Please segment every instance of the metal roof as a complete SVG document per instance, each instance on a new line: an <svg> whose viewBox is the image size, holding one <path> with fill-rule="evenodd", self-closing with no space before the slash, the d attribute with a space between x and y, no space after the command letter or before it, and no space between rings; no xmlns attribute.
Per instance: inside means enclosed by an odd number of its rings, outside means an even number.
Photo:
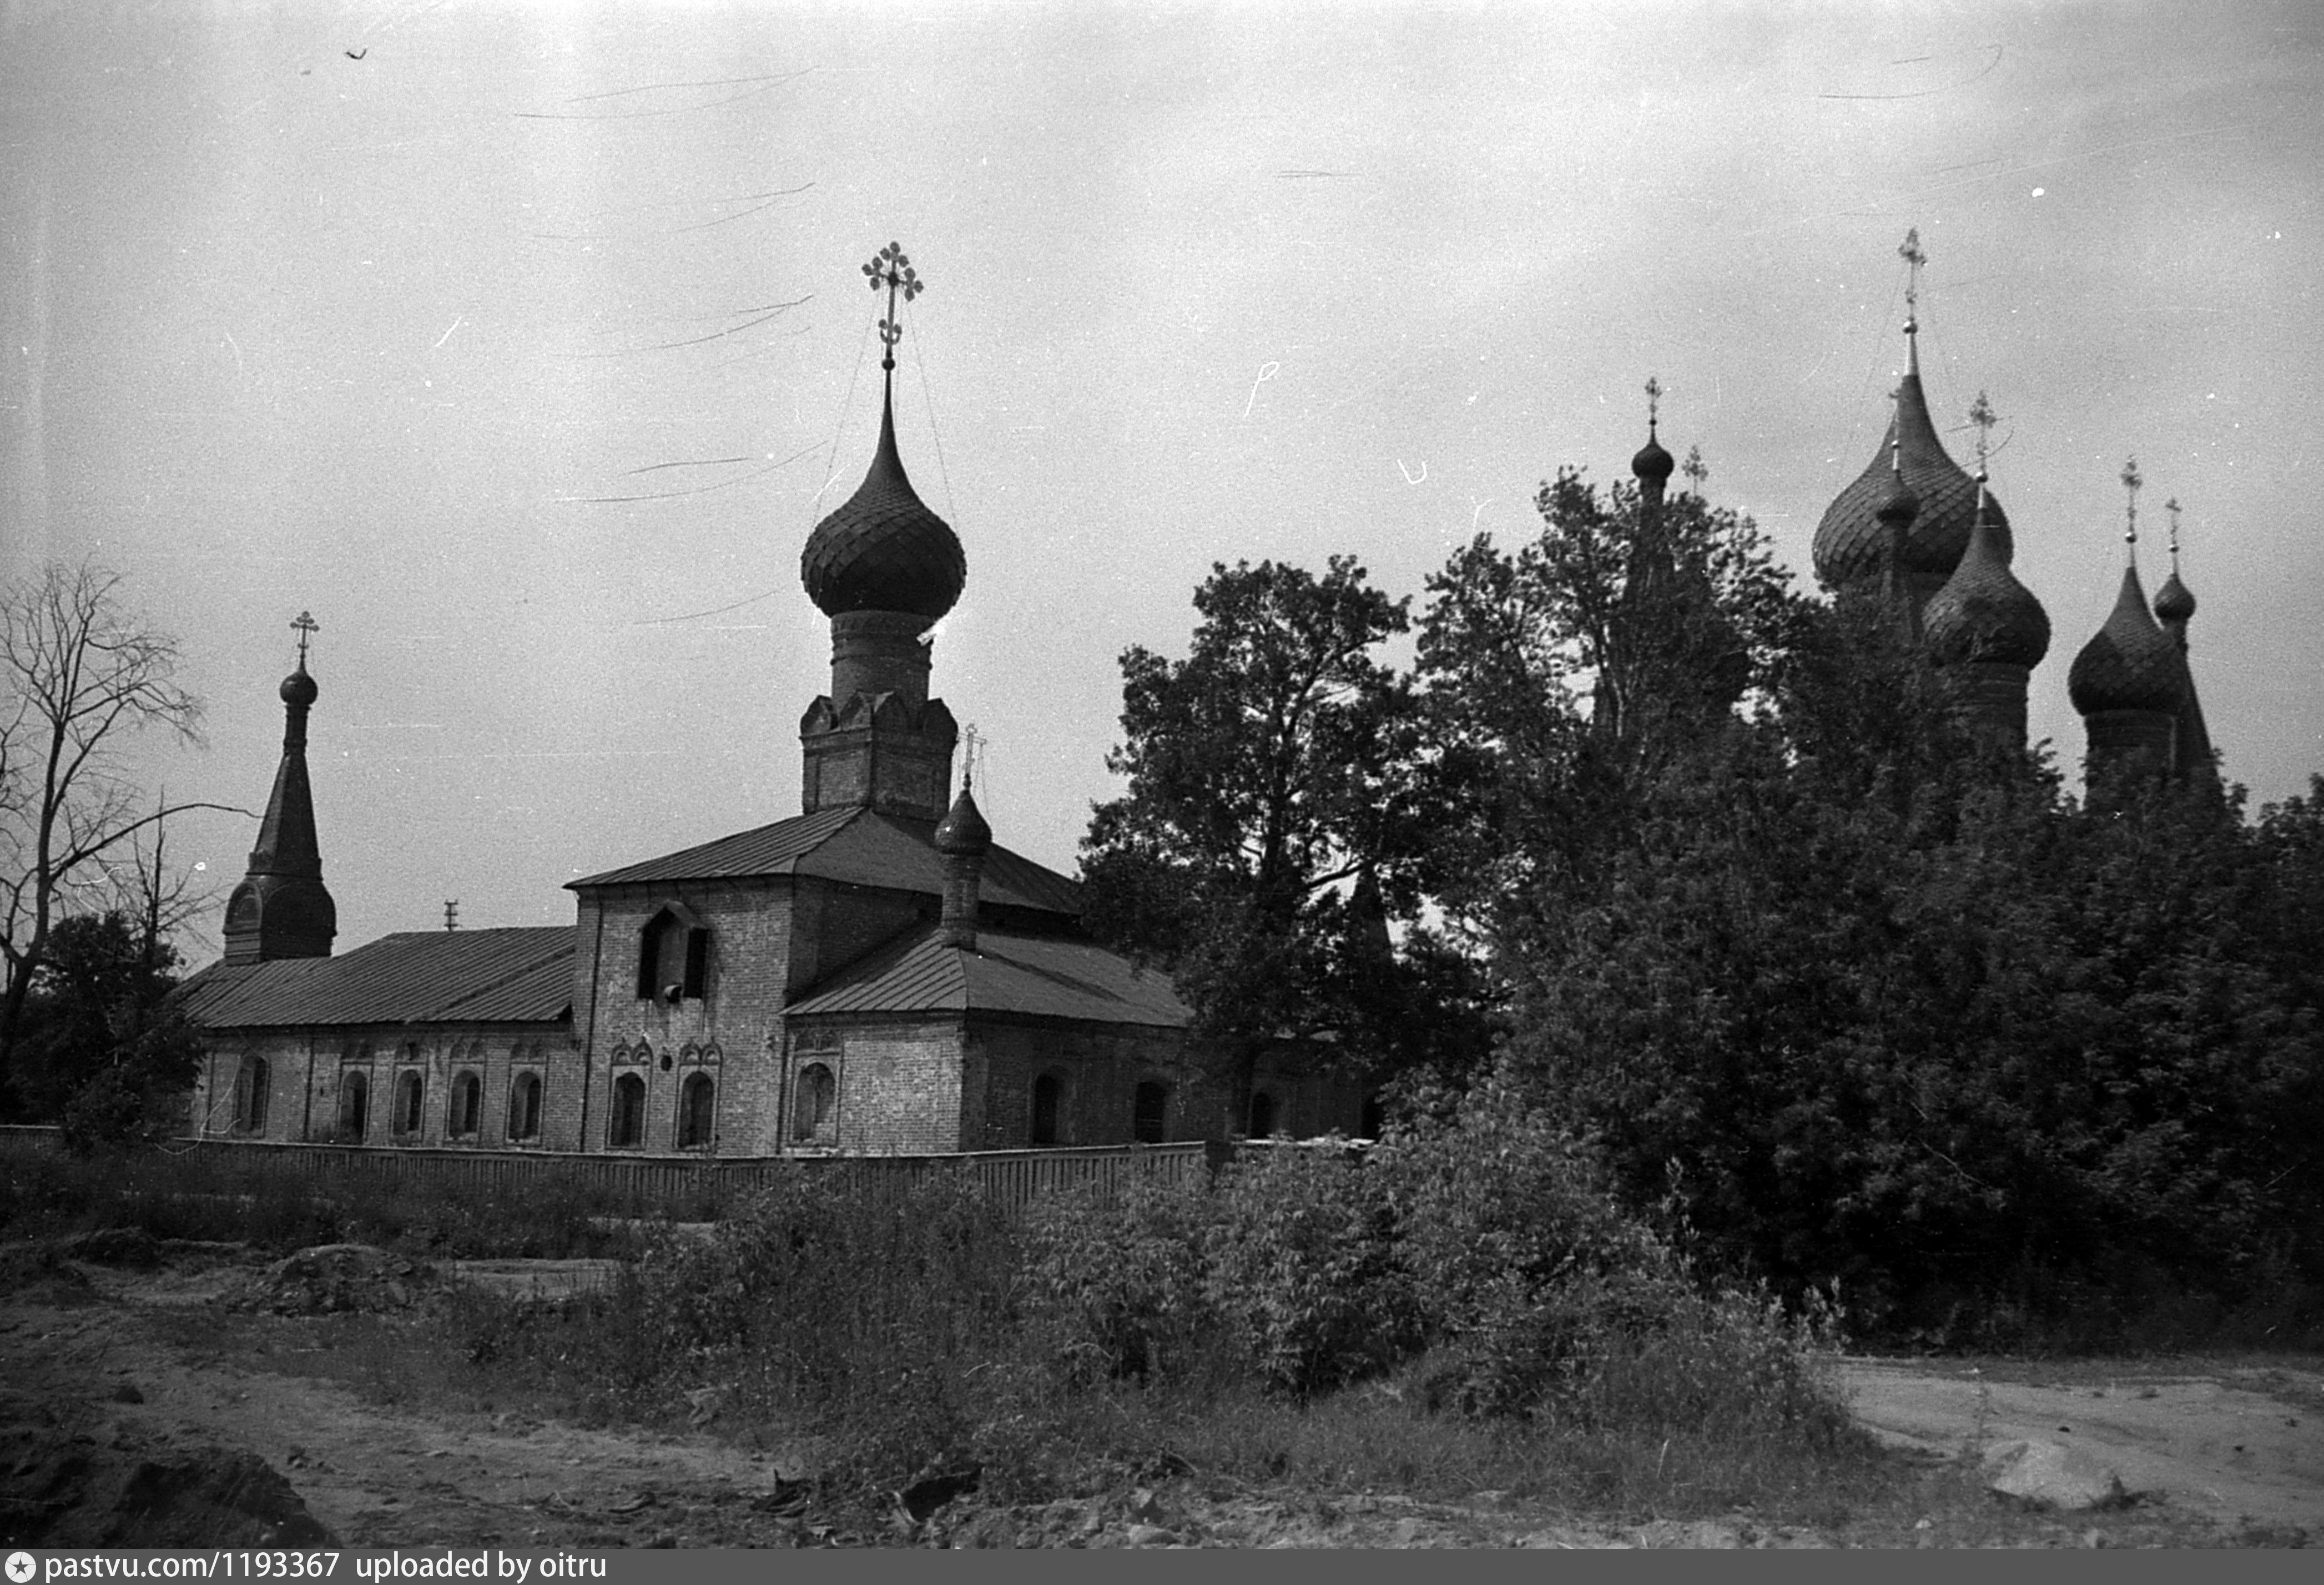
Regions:
<svg viewBox="0 0 2324 1585"><path fill-rule="evenodd" d="M654 882L801 875L848 883L934 895L942 893L943 858L932 846L935 823L908 820L854 805L795 817L567 883L568 889ZM1003 847L991 849L982 877L981 898L989 904L1074 916L1081 912L1078 883Z"/></svg>
<svg viewBox="0 0 2324 1585"><path fill-rule="evenodd" d="M1185 1027L1192 1015L1163 972L1138 968L1122 957L1088 942L981 930L973 950L946 945L933 927L877 954L807 993L786 1009L786 1017L948 1011L1001 1013L1167 1027Z"/></svg>
<svg viewBox="0 0 2324 1585"><path fill-rule="evenodd" d="M552 1022L568 1016L572 996L575 931L570 926L398 933L333 957L285 960L239 966L214 964L190 979L177 993L179 1003L197 1024L208 1028L470 1022Z"/></svg>

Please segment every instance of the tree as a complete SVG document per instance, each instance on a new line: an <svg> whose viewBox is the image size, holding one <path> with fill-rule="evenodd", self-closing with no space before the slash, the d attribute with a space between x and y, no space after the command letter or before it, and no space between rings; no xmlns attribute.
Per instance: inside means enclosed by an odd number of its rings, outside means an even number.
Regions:
<svg viewBox="0 0 2324 1585"><path fill-rule="evenodd" d="M19 1032L20 1088L31 1116L61 1124L68 1144L78 1149L162 1137L180 1124L185 1096L197 1074L202 1049L199 1034L169 1000L179 957L166 941L155 941L139 918L117 910L61 918L51 931Z"/></svg>
<svg viewBox="0 0 2324 1585"><path fill-rule="evenodd" d="M0 1002L0 1090L9 1083L23 1014L58 923L76 902L106 903L109 864L127 857L139 834L185 809L230 807L205 803L146 804L122 756L128 739L150 728L197 743L201 704L173 680L180 656L175 640L124 608L119 575L88 563L48 565L31 581L0 593L0 952L7 969Z"/></svg>
<svg viewBox="0 0 2324 1585"><path fill-rule="evenodd" d="M1576 469L1563 468L1536 495L1542 533L1511 551L1481 534L1430 579L1419 640L1419 671L1429 712L1437 828L1430 871L1433 889L1451 912L1473 930L1489 932L1506 902L1558 886L1619 846L1655 784L1722 748L1738 704L1765 693L1799 635L1803 606L1755 523L1689 491L1650 504L1628 483L1602 495Z"/></svg>
<svg viewBox="0 0 2324 1585"><path fill-rule="evenodd" d="M1414 776L1417 717L1408 684L1376 657L1377 648L1408 627L1405 604L1371 586L1351 558L1333 557L1323 576L1277 563L1217 565L1194 597L1199 619L1187 659L1174 662L1137 645L1122 654L1124 739L1107 764L1130 782L1124 796L1097 807L1082 851L1092 927L1111 945L1167 967L1196 1011L1196 1036L1219 1052L1235 1107L1246 1105L1256 1055L1272 1040L1331 1033L1355 1061L1379 1057L1377 1022L1361 1016L1394 972L1388 922L1416 910L1419 817Z"/></svg>

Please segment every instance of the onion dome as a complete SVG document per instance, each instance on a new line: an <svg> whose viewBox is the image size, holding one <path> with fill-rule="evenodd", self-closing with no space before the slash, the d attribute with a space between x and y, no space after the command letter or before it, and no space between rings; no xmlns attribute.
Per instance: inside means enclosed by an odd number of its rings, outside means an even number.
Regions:
<svg viewBox="0 0 2324 1585"><path fill-rule="evenodd" d="M2154 596L2153 610L2157 619L2164 622L2185 622L2196 613L2197 600L2181 581L2175 569Z"/></svg>
<svg viewBox="0 0 2324 1585"><path fill-rule="evenodd" d="M801 556L801 578L811 599L829 617L859 611L904 612L935 622L953 608L965 585L965 553L952 529L919 500L905 472L895 443L891 400L884 400L878 449L865 478L853 496L821 521L810 537Z"/></svg>
<svg viewBox="0 0 2324 1585"><path fill-rule="evenodd" d="M2150 613L2135 565L2126 567L2116 604L2106 622L2074 659L2068 676L2069 695L2076 710L2085 716L2118 710L2174 714L2181 704L2184 669L2176 646Z"/></svg>
<svg viewBox="0 0 2324 1585"><path fill-rule="evenodd" d="M2047 654L2052 626L2038 599L2014 575L1996 548L1989 522L1981 512L1974 524L1969 546L1953 575L1923 609L1923 628L1932 658L1941 666L1960 662L2004 662L2032 668Z"/></svg>
<svg viewBox="0 0 2324 1585"><path fill-rule="evenodd" d="M1633 457L1631 466L1634 476L1644 483L1665 484L1676 468L1672 456L1659 443L1651 422L1648 442Z"/></svg>
<svg viewBox="0 0 2324 1585"><path fill-rule="evenodd" d="M305 668L302 659L293 673L284 678L279 688L280 698L288 705L301 708L310 707L318 696L318 687Z"/></svg>
<svg viewBox="0 0 2324 1585"><path fill-rule="evenodd" d="M1966 551L1976 511L1977 484L1944 451L1931 419L1919 376L1916 353L1897 393L1892 421L1874 457L1862 473L1836 496L1822 516L1812 542L1812 562L1818 577L1833 587L1879 576L1888 550L1879 514L1892 486L1892 459L1920 503L1904 548L1908 571L1940 579L1950 575ZM2006 565L2015 551L2006 515L1988 493L1986 511L1999 558Z"/></svg>
<svg viewBox="0 0 2324 1585"><path fill-rule="evenodd" d="M992 846L991 829L976 805L965 779L961 791L943 820L937 825L932 837L935 850L945 854L969 855L984 853Z"/></svg>

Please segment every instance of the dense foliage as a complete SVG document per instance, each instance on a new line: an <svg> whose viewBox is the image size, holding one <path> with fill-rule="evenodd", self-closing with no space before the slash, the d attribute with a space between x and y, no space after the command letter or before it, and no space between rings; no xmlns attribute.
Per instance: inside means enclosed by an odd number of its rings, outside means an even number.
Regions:
<svg viewBox="0 0 2324 1585"><path fill-rule="evenodd" d="M174 947L148 935L124 913L67 917L53 926L20 1018L15 1077L24 1114L33 1120L60 1123L68 1144L77 1148L159 1138L183 1127L185 1099L198 1071L201 1050L198 1032L168 1002L179 961Z"/></svg>
<svg viewBox="0 0 2324 1585"><path fill-rule="evenodd" d="M2075 800L2043 751L1997 751L1963 731L1946 688L1877 603L1821 603L1792 590L1756 525L1684 490L1651 511L1627 484L1603 493L1570 470L1542 488L1540 535L1512 548L1480 537L1429 582L1410 694L1415 731L1372 742L1358 788L1396 789L1418 841L1399 850L1399 919L1432 918L1397 941L1398 972L1428 968L1442 1026L1491 1027L1494 1052L1383 1023L1380 1064L1502 1097L1599 1140L1623 1199L1734 1271L1773 1282L1796 1303L1836 1282L1858 1325L1926 1341L2163 1342L2209 1332L2324 1325L2324 788L2246 819L2239 789L2127 781ZM1182 726L1152 712L1126 714L1139 766L1173 760ZM1489 1146L1489 1113L1466 1113L1495 1182L1529 1202L1525 1164ZM1199 807L1205 769L1189 760L1173 798ZM1179 928L1191 938L1222 920L1191 895ZM1090 877L1102 899L1119 874L1098 865ZM1467 1291L1450 1271L1430 1291ZM1236 939L1237 961L1270 961Z"/></svg>

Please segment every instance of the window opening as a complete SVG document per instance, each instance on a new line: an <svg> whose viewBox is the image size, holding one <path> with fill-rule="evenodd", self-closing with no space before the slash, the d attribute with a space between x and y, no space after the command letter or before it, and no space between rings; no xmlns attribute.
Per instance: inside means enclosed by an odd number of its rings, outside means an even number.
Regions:
<svg viewBox="0 0 2324 1585"><path fill-rule="evenodd" d="M368 1104L368 1077L359 1071L343 1074L339 1110L339 1132L344 1142L361 1144L366 1133Z"/></svg>
<svg viewBox="0 0 2324 1585"><path fill-rule="evenodd" d="M400 1075L397 1083L396 1105L393 1120L395 1132L401 1137L417 1136L421 1129L424 1092L424 1082L420 1073L408 1071Z"/></svg>
<svg viewBox="0 0 2324 1585"><path fill-rule="evenodd" d="M478 1130L481 1109L481 1083L475 1072L462 1072L455 1077L450 1093L450 1103L447 1120L447 1133L454 1137L474 1136Z"/></svg>
<svg viewBox="0 0 2324 1585"><path fill-rule="evenodd" d="M689 1075L681 1089L678 1145L680 1148L705 1148L711 1143L715 1113L715 1083L706 1074L697 1072Z"/></svg>
<svg viewBox="0 0 2324 1585"><path fill-rule="evenodd" d="M645 1083L641 1077L634 1074L623 1074L616 1079L613 1089L613 1103L610 1123L609 1144L614 1147L636 1147L641 1143L645 1101Z"/></svg>
<svg viewBox="0 0 2324 1585"><path fill-rule="evenodd" d="M1258 1139L1271 1138L1277 1131L1277 1104L1274 1097L1266 1091L1254 1092L1251 1101L1249 1122L1249 1137Z"/></svg>
<svg viewBox="0 0 2324 1585"><path fill-rule="evenodd" d="M1038 1146L1056 1144L1059 1138L1059 1115L1062 1084L1056 1075L1045 1074L1036 1078L1032 1092L1031 1143Z"/></svg>
<svg viewBox="0 0 2324 1585"><path fill-rule="evenodd" d="M235 1126L240 1131L263 1134L266 1124L270 1083L270 1067L264 1058L253 1055L244 1057L237 1072L234 1100Z"/></svg>
<svg viewBox="0 0 2324 1585"><path fill-rule="evenodd" d="M673 1001L704 997L706 988L710 930L688 910L674 903L665 906L648 921L641 932L636 994L640 1000Z"/></svg>
<svg viewBox="0 0 2324 1585"><path fill-rule="evenodd" d="M794 1134L798 1139L812 1139L822 1129L831 1115L835 1099L835 1086L832 1068L817 1061L800 1070L798 1081L794 1115Z"/></svg>
<svg viewBox="0 0 2324 1585"><path fill-rule="evenodd" d="M527 1072L517 1074L512 1083L509 1110L508 1137L514 1141L536 1138L540 1128L540 1081L537 1074Z"/></svg>
<svg viewBox="0 0 2324 1585"><path fill-rule="evenodd" d="M1166 1139L1169 1086L1157 1081L1144 1081L1136 1085L1133 1111L1133 1139L1139 1142L1159 1143Z"/></svg>

